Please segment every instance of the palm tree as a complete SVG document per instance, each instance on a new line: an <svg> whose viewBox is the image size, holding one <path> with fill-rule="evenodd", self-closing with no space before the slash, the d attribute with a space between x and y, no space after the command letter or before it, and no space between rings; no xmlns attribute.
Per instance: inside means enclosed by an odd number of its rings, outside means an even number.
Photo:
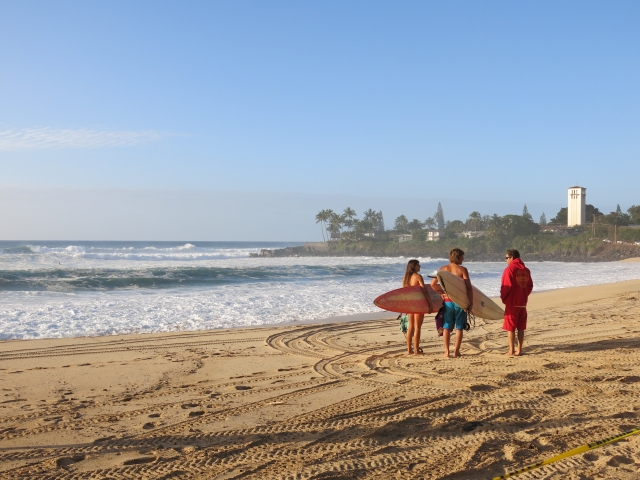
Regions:
<svg viewBox="0 0 640 480"><path fill-rule="evenodd" d="M371 221L373 222L376 216L376 211L372 210L373 209L368 209L368 210L364 212L364 220Z"/></svg>
<svg viewBox="0 0 640 480"><path fill-rule="evenodd" d="M385 227L384 222L383 215L382 211L378 211L375 215L375 228L377 232L382 233L385 231Z"/></svg>
<svg viewBox="0 0 640 480"><path fill-rule="evenodd" d="M321 228L323 239L323 241L326 241L324 232L325 230L324 224L328 219L328 215L326 215L326 210L321 210L316 216L316 224L320 223L321 224Z"/></svg>
<svg viewBox="0 0 640 480"><path fill-rule="evenodd" d="M344 217L333 212L331 212L329 219L329 224L327 230L332 234L339 234L344 221Z"/></svg>
<svg viewBox="0 0 640 480"><path fill-rule="evenodd" d="M429 217L424 221L424 225L426 228L431 230L435 228L436 224L434 217Z"/></svg>
<svg viewBox="0 0 640 480"><path fill-rule="evenodd" d="M316 216L316 223L320 223L321 225L322 230L323 240L326 241L325 238L324 231L327 230L326 225L330 218L333 213L334 212L330 209L324 209L326 210L321 210Z"/></svg>
<svg viewBox="0 0 640 480"><path fill-rule="evenodd" d="M351 229L353 226L353 218L357 216L356 212L352 209L348 207L344 210L343 215L344 219L345 217L345 225L346 227Z"/></svg>
<svg viewBox="0 0 640 480"><path fill-rule="evenodd" d="M417 219L413 219L412 221L408 223L408 227L407 228L413 233L421 231L424 224Z"/></svg>
<svg viewBox="0 0 640 480"><path fill-rule="evenodd" d="M482 229L482 216L479 212L475 211L473 211L469 216L468 221L467 219L466 225L469 230L477 231Z"/></svg>

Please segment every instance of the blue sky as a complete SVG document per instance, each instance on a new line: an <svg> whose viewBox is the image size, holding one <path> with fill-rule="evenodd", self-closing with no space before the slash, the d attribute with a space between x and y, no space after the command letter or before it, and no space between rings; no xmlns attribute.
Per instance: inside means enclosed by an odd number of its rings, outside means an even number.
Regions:
<svg viewBox="0 0 640 480"><path fill-rule="evenodd" d="M636 2L206 2L4 2L0 21L0 188L14 215L0 214L1 238L42 238L101 237L112 231L124 240L133 218L127 203L107 201L124 193L147 199L151 213L169 197L199 218L215 210L217 221L197 234L204 240L313 240L320 236L313 219L318 209L360 205L383 210L388 224L399 214L425 219L441 200L448 218L464 218L473 209L488 213L519 213L525 202L536 218L544 211L549 219L566 203L566 188L577 184L587 187L587 200L605 211L640 203L638 191L640 140L640 3ZM103 228L70 229L65 194L81 203L103 194ZM131 238L186 239L191 230L165 232L144 215ZM59 229L42 230L37 199L48 208L58 204ZM258 221L273 210L291 221L267 226ZM233 198L232 210L212 198ZM243 229L230 227L243 218Z"/></svg>

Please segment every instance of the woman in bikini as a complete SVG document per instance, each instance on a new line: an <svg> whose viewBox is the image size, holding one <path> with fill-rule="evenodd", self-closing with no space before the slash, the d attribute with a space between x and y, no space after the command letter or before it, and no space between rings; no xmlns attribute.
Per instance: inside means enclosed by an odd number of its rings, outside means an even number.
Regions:
<svg viewBox="0 0 640 480"><path fill-rule="evenodd" d="M408 354L424 354L419 345L421 333L421 328L424 318L424 314L408 314L409 319L407 335L406 334ZM416 286L421 286L425 294L425 297L429 305L429 309L433 310L430 297L426 289L422 275L419 274L420 269L420 265L418 260L413 259L408 262L402 285L403 287Z"/></svg>

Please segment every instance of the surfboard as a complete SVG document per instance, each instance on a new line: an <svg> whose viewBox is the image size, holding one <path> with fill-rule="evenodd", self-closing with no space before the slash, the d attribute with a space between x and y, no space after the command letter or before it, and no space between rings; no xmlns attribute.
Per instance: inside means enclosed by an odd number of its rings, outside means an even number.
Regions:
<svg viewBox="0 0 640 480"><path fill-rule="evenodd" d="M439 284L455 304L466 310L468 304L468 297L464 280L446 271L438 271L437 276ZM472 286L474 299L472 311L471 313L477 317L492 320L499 320L504 318L504 310L476 287Z"/></svg>
<svg viewBox="0 0 640 480"><path fill-rule="evenodd" d="M428 285L426 287L430 297L434 310L430 310L421 286L406 287L394 290L386 293L376 298L373 303L381 309L393 312L412 314L417 313L433 313L438 311L443 301L441 296Z"/></svg>

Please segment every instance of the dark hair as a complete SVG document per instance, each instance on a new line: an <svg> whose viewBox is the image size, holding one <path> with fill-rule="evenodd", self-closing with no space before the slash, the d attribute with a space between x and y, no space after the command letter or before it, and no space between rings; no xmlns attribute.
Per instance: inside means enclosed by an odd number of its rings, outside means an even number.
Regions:
<svg viewBox="0 0 640 480"><path fill-rule="evenodd" d="M518 250L516 249L510 249L506 251L506 256L514 259L518 259L520 258L520 254Z"/></svg>
<svg viewBox="0 0 640 480"><path fill-rule="evenodd" d="M465 255L464 251L457 247L451 250L449 256L449 261L452 263L459 264L460 260L460 258L464 256Z"/></svg>
<svg viewBox="0 0 640 480"><path fill-rule="evenodd" d="M413 259L408 262L402 284L403 287L407 287L410 286L410 280L413 274L416 273L415 268L419 265L419 261L415 259Z"/></svg>

